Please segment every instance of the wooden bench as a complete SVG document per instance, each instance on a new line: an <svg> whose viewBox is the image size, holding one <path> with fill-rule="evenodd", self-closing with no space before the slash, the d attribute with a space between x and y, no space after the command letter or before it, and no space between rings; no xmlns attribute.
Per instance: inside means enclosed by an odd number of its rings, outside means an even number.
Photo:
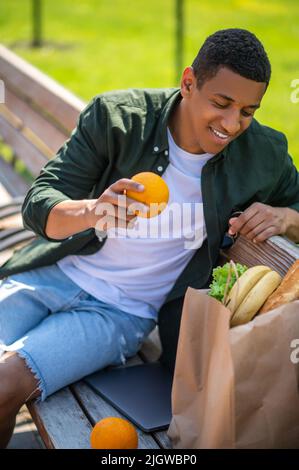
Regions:
<svg viewBox="0 0 299 470"><path fill-rule="evenodd" d="M21 159L34 176L38 175L41 168L63 143L75 126L78 115L84 103L54 81L2 46L0 46L0 79L4 80L6 96L5 104L0 106L0 121L1 137L13 150L17 159ZM30 402L28 408L47 448L90 448L89 439L90 432L95 422L106 416L122 416L119 412L88 387L82 380L59 391L42 403ZM29 185L6 163L0 159L0 195L2 204L0 208L0 264L7 260L15 249L29 242L36 235L23 229L20 213L21 203ZM299 258L299 249L295 244L282 237L274 237L262 244L254 245L241 236L233 247L220 255L219 264L231 259L251 266L260 263L269 265L283 275L294 261ZM146 362L157 361L161 353L161 347L157 327L145 341L138 355L128 361L124 367ZM171 448L171 444L165 430L161 432L147 433L138 430L139 438L139 447L148 449Z"/></svg>

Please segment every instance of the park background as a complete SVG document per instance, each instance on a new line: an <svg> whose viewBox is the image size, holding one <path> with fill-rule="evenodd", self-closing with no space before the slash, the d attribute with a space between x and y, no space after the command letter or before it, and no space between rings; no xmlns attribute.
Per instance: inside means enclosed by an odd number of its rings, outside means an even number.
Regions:
<svg viewBox="0 0 299 470"><path fill-rule="evenodd" d="M0 41L5 45L68 88L87 102L95 95L104 91L134 87L166 87L178 85L176 66L176 4L183 3L183 51L182 68L191 64L205 38L216 30L231 27L245 28L255 33L263 43L272 64L272 77L269 88L255 117L262 123L275 128L285 133L289 142L289 150L298 169L299 167L299 140L298 136L299 104L291 102L292 81L299 78L299 0L180 0L78 0L42 0L42 31L43 47L33 49L30 43L32 36L32 0L0 0Z"/></svg>

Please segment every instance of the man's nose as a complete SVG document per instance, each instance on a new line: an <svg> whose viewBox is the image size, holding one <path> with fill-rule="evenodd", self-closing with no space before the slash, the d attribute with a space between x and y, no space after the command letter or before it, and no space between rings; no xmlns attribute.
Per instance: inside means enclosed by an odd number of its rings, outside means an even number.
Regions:
<svg viewBox="0 0 299 470"><path fill-rule="evenodd" d="M221 124L223 129L226 133L230 135L234 135L239 132L241 126L239 113L230 113L225 116L224 115Z"/></svg>

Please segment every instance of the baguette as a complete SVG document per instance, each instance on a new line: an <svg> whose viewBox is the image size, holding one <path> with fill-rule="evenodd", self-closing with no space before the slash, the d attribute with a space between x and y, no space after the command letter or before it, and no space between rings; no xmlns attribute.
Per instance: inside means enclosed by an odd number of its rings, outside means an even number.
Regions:
<svg viewBox="0 0 299 470"><path fill-rule="evenodd" d="M293 301L299 299L299 258L289 269L278 288L270 295L257 314L262 314L267 312L282 305Z"/></svg>

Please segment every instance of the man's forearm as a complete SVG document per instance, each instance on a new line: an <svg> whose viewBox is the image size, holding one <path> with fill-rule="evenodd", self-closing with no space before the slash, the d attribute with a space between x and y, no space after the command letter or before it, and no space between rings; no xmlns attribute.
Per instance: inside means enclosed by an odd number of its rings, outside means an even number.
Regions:
<svg viewBox="0 0 299 470"><path fill-rule="evenodd" d="M63 239L92 227L89 217L91 200L70 200L68 201L64 201L59 203L53 207L48 216L45 232L48 237L54 239L59 240Z"/></svg>
<svg viewBox="0 0 299 470"><path fill-rule="evenodd" d="M299 212L295 210L290 208L286 208L287 212L287 228L285 234L288 238L296 243L299 243Z"/></svg>

